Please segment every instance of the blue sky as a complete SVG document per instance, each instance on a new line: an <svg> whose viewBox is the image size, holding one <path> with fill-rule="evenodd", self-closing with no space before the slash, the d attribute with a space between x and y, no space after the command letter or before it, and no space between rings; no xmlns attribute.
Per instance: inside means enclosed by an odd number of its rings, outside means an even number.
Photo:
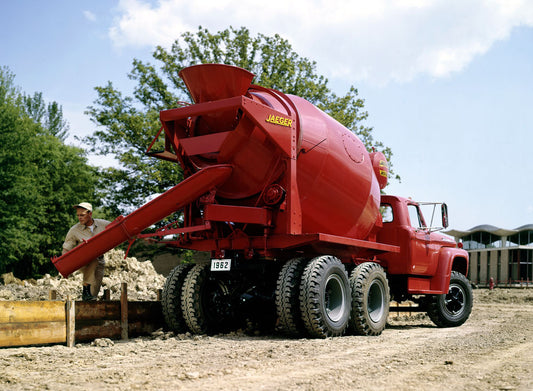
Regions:
<svg viewBox="0 0 533 391"><path fill-rule="evenodd" d="M370 115L366 125L374 127L374 137L392 148L394 169L402 178L401 183L392 181L386 191L422 201L446 201L449 207L451 228L465 230L484 223L512 229L533 222L533 160L530 155L533 141L533 2L516 0L375 0L371 2L356 0L243 2L235 0L197 1L94 0L87 2L53 0L47 1L30 0L4 1L0 13L0 66L7 66L16 75L15 82L25 93L42 92L46 101L56 101L61 104L70 126L69 144L82 145L73 137L90 135L96 129L83 112L97 98L93 88L110 82L127 94L133 86L127 77L133 57L149 61L156 45L168 46L185 31L195 32L200 24L213 32L230 27L247 26L253 34L279 34L289 41L297 53L317 62L317 72L326 76L335 92L342 95L354 84ZM110 159L91 157L91 164L107 165Z"/></svg>

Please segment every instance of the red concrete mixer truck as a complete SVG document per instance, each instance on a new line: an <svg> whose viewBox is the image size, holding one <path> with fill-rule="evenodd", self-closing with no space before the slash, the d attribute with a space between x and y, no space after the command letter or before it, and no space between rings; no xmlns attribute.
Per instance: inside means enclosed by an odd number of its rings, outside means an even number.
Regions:
<svg viewBox="0 0 533 391"><path fill-rule="evenodd" d="M52 260L61 274L66 276L122 242L149 237L167 245L210 253L210 262L179 263L168 275L162 295L163 314L168 327L176 332L212 333L250 326L279 331L289 335L317 337L339 336L347 332L378 336L386 326L390 301L412 300L440 327L460 326L468 319L472 306L472 289L467 278L468 254L451 239L439 233L421 212L426 205L402 197L380 194L387 183L388 164L382 152L369 152L355 135L329 116L302 98L252 84L253 74L241 68L219 64L202 64L183 69L180 73L195 103L160 112L161 130L147 150L148 155L180 164L185 180L125 217L120 216L102 232L65 254ZM141 231L181 209L182 213L178 220L148 234ZM440 228L447 227L448 212L445 204L432 204ZM152 152L153 143L164 135L164 149Z"/></svg>

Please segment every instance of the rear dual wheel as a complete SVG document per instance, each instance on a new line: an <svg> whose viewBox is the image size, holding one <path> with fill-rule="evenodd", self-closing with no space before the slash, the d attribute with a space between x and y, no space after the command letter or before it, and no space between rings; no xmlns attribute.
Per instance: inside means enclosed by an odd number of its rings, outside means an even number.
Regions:
<svg viewBox="0 0 533 391"><path fill-rule="evenodd" d="M359 265L353 270L350 277L350 281L352 296L352 303L350 325L351 330L357 334L371 336L375 336L380 335L385 328L389 312L390 292L386 274L382 267L376 263L368 262Z"/></svg>
<svg viewBox="0 0 533 391"><path fill-rule="evenodd" d="M347 327L350 316L350 306L351 298L347 272L340 260L335 257L327 255L314 258L308 263L303 271L299 292L300 310L305 328L310 336L322 338L338 336L342 335Z"/></svg>
<svg viewBox="0 0 533 391"><path fill-rule="evenodd" d="M280 329L287 334L296 336L305 333L313 337L321 338L342 335L348 326L353 332L363 335L379 335L385 327L389 311L390 292L385 272L378 263L364 263L355 268L349 279L344 266L339 259L332 256L320 256L308 262L301 258L292 259L283 266L278 279L276 293L276 304Z"/></svg>
<svg viewBox="0 0 533 391"><path fill-rule="evenodd" d="M181 311L182 291L183 285L188 273L194 265L191 264L180 264L173 269L169 274L166 280L162 294L162 298L161 302L164 319L169 329L176 333L185 333L188 329L184 319L182 309Z"/></svg>
<svg viewBox="0 0 533 391"><path fill-rule="evenodd" d="M218 331L226 331L232 327L235 320L231 299L231 294L228 284L220 278L212 278L209 268L209 264L180 264L172 270L167 278L162 295L162 310L165 321L170 330L176 333L182 333L189 331L199 334L210 333Z"/></svg>
<svg viewBox="0 0 533 391"><path fill-rule="evenodd" d="M192 332L199 334L222 332L228 331L232 327L235 320L235 316L232 305L230 287L222 278L211 278L210 264L198 264L193 267L188 274L184 282L182 293L182 312L186 324Z"/></svg>
<svg viewBox="0 0 533 391"><path fill-rule="evenodd" d="M301 278L305 267L307 263L305 258L295 258L286 262L280 271L276 286L276 294L275 298L278 323L278 329L283 333L292 336L299 336L305 332L305 327L302 319L299 299Z"/></svg>

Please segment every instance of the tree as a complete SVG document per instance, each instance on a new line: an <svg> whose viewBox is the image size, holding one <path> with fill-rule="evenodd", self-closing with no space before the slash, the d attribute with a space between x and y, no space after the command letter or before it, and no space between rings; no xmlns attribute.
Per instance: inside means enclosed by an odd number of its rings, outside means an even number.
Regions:
<svg viewBox="0 0 533 391"><path fill-rule="evenodd" d="M82 200L95 200L97 170L88 165L83 150L64 144L63 139L66 135L66 123L62 119L62 108L56 103L45 105L41 93L30 97L22 94L14 84L14 75L4 66L0 72L0 274L9 271L22 278L56 272L50 260L51 256L60 254L63 241L67 231L75 220L72 206Z"/></svg>
<svg viewBox="0 0 533 391"><path fill-rule="evenodd" d="M369 115L364 109L364 101L358 97L358 90L351 87L346 95L338 96L329 89L327 78L316 74L316 63L301 57L293 51L291 45L277 34L270 38L262 34L252 37L246 28L235 29L231 28L212 34L205 28L200 27L196 34L187 32L174 42L170 50L158 46L152 56L159 63L158 67L135 59L129 77L137 83L132 96L124 96L109 83L103 87L95 87L99 97L87 111L93 122L102 128L85 140L92 146L90 151L101 154L114 154L121 167L107 168L103 174L105 191L105 203L117 213L122 213L129 208L141 206L149 195L162 192L180 181L182 177L178 166L172 163L160 161L145 156L145 150L160 127L158 111L175 107L179 101L190 100L187 89L178 74L185 67L201 63L221 63L235 65L246 69L255 74L254 83L303 97L322 109L358 135L369 149L376 147L384 152L390 162L391 150L373 139L372 128L365 126L363 122Z"/></svg>
<svg viewBox="0 0 533 391"><path fill-rule="evenodd" d="M32 96L24 95L23 99L24 103L24 108L28 116L35 122L41 124L44 131L58 138L64 142L68 134L69 127L67 123L63 118L62 108L57 102L53 102L46 105L42 96L42 92L37 92Z"/></svg>

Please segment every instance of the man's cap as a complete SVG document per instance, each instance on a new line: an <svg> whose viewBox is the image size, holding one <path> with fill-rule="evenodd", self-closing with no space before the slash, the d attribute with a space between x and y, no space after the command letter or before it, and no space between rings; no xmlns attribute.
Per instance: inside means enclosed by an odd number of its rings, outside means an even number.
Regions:
<svg viewBox="0 0 533 391"><path fill-rule="evenodd" d="M73 208L83 208L91 212L92 212L92 206L91 204L86 202L83 202L76 205L73 205Z"/></svg>

